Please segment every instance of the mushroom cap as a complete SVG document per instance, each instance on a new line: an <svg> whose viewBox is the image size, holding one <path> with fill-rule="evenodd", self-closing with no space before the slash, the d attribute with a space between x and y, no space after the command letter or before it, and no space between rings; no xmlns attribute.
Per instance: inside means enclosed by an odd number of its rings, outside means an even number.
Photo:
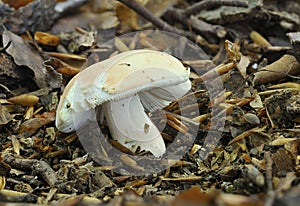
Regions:
<svg viewBox="0 0 300 206"><path fill-rule="evenodd" d="M176 58L164 52L143 49L139 50L133 50L122 53L98 63L94 64L90 66L73 77L66 87L59 103L56 114L56 127L63 132L70 132L75 130L74 126L73 113L90 110L108 101L117 101L146 91L158 89L159 90L166 88L167 93L174 93L174 97L178 96L177 92L173 87L180 84L187 85L190 89L189 74L189 68L184 67L182 63ZM81 121L85 121L90 118L86 116ZM170 97L166 96L166 101L170 101ZM163 94L159 98L163 101Z"/></svg>

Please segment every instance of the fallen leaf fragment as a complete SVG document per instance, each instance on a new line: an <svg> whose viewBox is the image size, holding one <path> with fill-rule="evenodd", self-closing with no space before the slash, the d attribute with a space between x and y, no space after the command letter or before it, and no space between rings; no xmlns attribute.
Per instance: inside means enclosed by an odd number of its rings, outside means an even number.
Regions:
<svg viewBox="0 0 300 206"><path fill-rule="evenodd" d="M17 9L24 6L29 3L33 1L34 0L2 0L3 3L7 3L9 6L14 8Z"/></svg>
<svg viewBox="0 0 300 206"><path fill-rule="evenodd" d="M5 188L6 182L6 177L4 176L0 176L0 190L3 190Z"/></svg>
<svg viewBox="0 0 300 206"><path fill-rule="evenodd" d="M254 75L253 84L255 85L259 85L268 83L276 81L281 79L286 78L287 75L296 75L300 73L300 65L299 63L294 56L286 54L278 60L271 64L266 66L267 67L262 68L257 72Z"/></svg>
<svg viewBox="0 0 300 206"><path fill-rule="evenodd" d="M295 162L291 157L291 155L287 150L283 148L279 148L276 152L272 154L272 159L274 162L274 169L275 171L280 173L283 174L287 172L291 172L294 170Z"/></svg>
<svg viewBox="0 0 300 206"><path fill-rule="evenodd" d="M228 58L231 61L229 62L233 62L235 63L239 62L241 57L240 48L239 44L235 42L233 43L228 40L225 40L225 48Z"/></svg>
<svg viewBox="0 0 300 206"><path fill-rule="evenodd" d="M260 133L265 129L263 128L252 128L252 129L245 131L239 135L237 136L228 143L228 145L230 145L237 142L242 140L250 136L251 134L256 133Z"/></svg>
<svg viewBox="0 0 300 206"><path fill-rule="evenodd" d="M247 57L243 55L241 55L241 58L238 64L237 65L237 69L238 69L240 73L243 77L245 80L247 77L247 67L248 67L250 63L250 59Z"/></svg>
<svg viewBox="0 0 300 206"><path fill-rule="evenodd" d="M144 27L147 23L143 18L135 12L123 4L118 2L118 3L115 8L116 14L121 24L121 32L125 32L133 29L134 30L138 30ZM145 7L145 8L149 9L154 16L159 17L164 14L167 10L177 2L176 0L163 0L165 1L157 0L151 0L153 1L145 0L138 0L136 1Z"/></svg>
<svg viewBox="0 0 300 206"><path fill-rule="evenodd" d="M267 88L271 89L275 89L288 88L295 88L299 90L300 90L300 84L295 82L286 82L284 83L273 85Z"/></svg>
<svg viewBox="0 0 300 206"><path fill-rule="evenodd" d="M0 102L0 125L4 125L11 121L13 118L13 116L3 107L2 106Z"/></svg>
<svg viewBox="0 0 300 206"><path fill-rule="evenodd" d="M25 116L24 114L24 119L27 120L31 118L32 118L32 117L34 113L34 108L35 107L31 106L26 110Z"/></svg>
<svg viewBox="0 0 300 206"><path fill-rule="evenodd" d="M56 52L44 52L47 54L51 56L64 59L68 59L81 61L85 61L86 59L87 58L79 55L73 54L60 53Z"/></svg>
<svg viewBox="0 0 300 206"><path fill-rule="evenodd" d="M41 88L48 87L49 85L49 81L47 77L51 75L51 71L46 69L43 65L43 60L41 56L36 49L35 49L28 44L25 40L13 33L7 30L6 29L3 33L2 37L3 41L3 45L6 46L10 43L9 47L5 51L12 56L16 64L20 66L26 66L32 70L34 74L34 79L37 85ZM58 79L53 79L56 83L60 85L60 81L59 77Z"/></svg>
<svg viewBox="0 0 300 206"><path fill-rule="evenodd" d="M201 149L202 146L197 144L194 144L191 149L189 153L190 157L191 156L197 153L197 151Z"/></svg>
<svg viewBox="0 0 300 206"><path fill-rule="evenodd" d="M231 194L221 193L217 199L217 205L237 206L242 206L240 205L247 206L262 206L264 205L264 201L261 199L259 199L259 196L246 196L235 194Z"/></svg>
<svg viewBox="0 0 300 206"><path fill-rule="evenodd" d="M184 191L175 197L175 198L170 205L174 206L178 206L197 205L211 205L211 204L217 196L217 192L215 191L206 194L201 191L200 187L196 186L195 186L190 189L185 191Z"/></svg>
<svg viewBox="0 0 300 206"><path fill-rule="evenodd" d="M43 32L36 31L34 35L34 39L38 42L44 45L51 46L55 46L59 45L60 41L59 37L55 35Z"/></svg>
<svg viewBox="0 0 300 206"><path fill-rule="evenodd" d="M127 156L129 155L121 155L120 158L123 163L130 167L139 171L145 171L145 169L143 167L139 166L137 162L129 157Z"/></svg>
<svg viewBox="0 0 300 206"><path fill-rule="evenodd" d="M277 139L276 139L271 142L270 141L270 146L282 146L292 141L297 140L297 138L279 138Z"/></svg>
<svg viewBox="0 0 300 206"><path fill-rule="evenodd" d="M252 31L250 35L250 39L251 38L253 42L257 43L259 45L264 48L271 47L272 45L259 33L255 31Z"/></svg>
<svg viewBox="0 0 300 206"><path fill-rule="evenodd" d="M8 101L12 103L17 104L24 106L33 106L37 104L39 100L39 97L35 96L36 95L26 94L21 94L23 95L16 96L8 99Z"/></svg>
<svg viewBox="0 0 300 206"><path fill-rule="evenodd" d="M21 144L20 143L16 135L12 135L11 138L12 143L13 147L13 150L15 154L20 155Z"/></svg>
<svg viewBox="0 0 300 206"><path fill-rule="evenodd" d="M0 176L6 176L11 170L12 169L11 166L3 161L2 162L2 158L1 157L0 166Z"/></svg>
<svg viewBox="0 0 300 206"><path fill-rule="evenodd" d="M53 67L57 72L62 74L65 75L69 76L73 76L80 72L80 69L74 67L64 62L63 61L56 58L51 57L50 59L44 62L44 66L45 65L49 67Z"/></svg>
<svg viewBox="0 0 300 206"><path fill-rule="evenodd" d="M37 116L24 122L20 125L19 132L25 136L29 136L33 134L40 128L52 122L54 122L55 118L55 112L53 111L49 111L51 112L46 112L39 116Z"/></svg>

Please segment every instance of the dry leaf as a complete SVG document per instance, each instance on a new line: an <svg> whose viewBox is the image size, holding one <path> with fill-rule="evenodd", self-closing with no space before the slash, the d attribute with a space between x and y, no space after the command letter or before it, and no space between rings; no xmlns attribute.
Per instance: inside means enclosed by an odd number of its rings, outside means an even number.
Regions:
<svg viewBox="0 0 300 206"><path fill-rule="evenodd" d="M250 39L251 38L253 42L257 43L259 45L264 48L270 47L272 46L262 35L255 31L252 31L250 35Z"/></svg>
<svg viewBox="0 0 300 206"><path fill-rule="evenodd" d="M211 202L216 198L217 194L216 192L211 192L207 194L203 193L199 187L197 186L195 186L190 189L185 191L184 191L175 197L175 199L173 200L171 205L174 206L185 206L189 205L193 206L200 205L207 206L211 205Z"/></svg>
<svg viewBox="0 0 300 206"><path fill-rule="evenodd" d="M66 46L67 47L69 52L72 53L77 53L87 48L89 48L95 44L96 42L96 38L97 32L95 31L87 31L79 27L75 27L75 31L70 32L66 33L61 33L59 36L59 37L63 43L64 41Z"/></svg>
<svg viewBox="0 0 300 206"><path fill-rule="evenodd" d="M124 32L132 29L134 30L138 30L141 29L141 26L139 22L139 18L140 18L138 14L123 4L119 2L117 3L116 4L116 9L115 7L117 17L121 23L121 27L123 28L120 30ZM147 2L149 0L138 0L137 2L144 6Z"/></svg>
<svg viewBox="0 0 300 206"><path fill-rule="evenodd" d="M58 34L56 33L65 32L70 32L74 30L74 27L86 28L90 25L94 25L96 28L104 30L112 29L116 27L119 23L119 22L114 11L107 11L105 12L98 13L88 12L83 12L61 18L57 21L55 25L51 28L51 33ZM112 39L115 35L115 32L112 30L109 34L107 39L101 42L104 43L108 40ZM77 20L80 19L80 21Z"/></svg>
<svg viewBox="0 0 300 206"><path fill-rule="evenodd" d="M15 154L20 155L21 144L20 143L16 135L13 135L10 137L12 142L13 150Z"/></svg>
<svg viewBox="0 0 300 206"><path fill-rule="evenodd" d="M31 94L21 94L23 95L16 96L8 99L8 101L12 103L17 104L24 106L33 106L37 104L39 100L39 97L36 96Z"/></svg>
<svg viewBox="0 0 300 206"><path fill-rule="evenodd" d="M2 0L3 3L7 3L9 6L14 8L17 9L24 6L29 3L33 1L34 0Z"/></svg>
<svg viewBox="0 0 300 206"><path fill-rule="evenodd" d="M276 81L287 77L287 74L294 75L299 74L300 72L300 65L299 63L294 56L286 54L278 60L273 63L262 68L257 72L254 75L253 84L255 85L259 85L268 83Z"/></svg>
<svg viewBox="0 0 300 206"><path fill-rule="evenodd" d="M247 57L243 55L241 55L241 58L238 64L237 65L237 69L238 69L240 73L243 77L245 80L247 77L247 67L248 67L250 63L250 59Z"/></svg>
<svg viewBox="0 0 300 206"><path fill-rule="evenodd" d="M288 152L288 151L283 148L279 148L276 152L272 154L272 158L274 162L275 171L280 173L283 174L287 172L289 172L293 171L294 165L294 161L290 156Z"/></svg>
<svg viewBox="0 0 300 206"><path fill-rule="evenodd" d="M276 139L271 142L270 141L270 146L282 146L286 144L295 140L297 140L297 138L280 138Z"/></svg>
<svg viewBox="0 0 300 206"><path fill-rule="evenodd" d="M11 42L10 46L6 49L6 52L10 54L14 59L15 63L20 66L26 66L30 68L34 73L34 79L37 85L41 88L47 87L49 86L48 79L48 75L51 76L51 72L52 73L56 71L50 71L46 69L43 65L43 60L37 50L36 50L32 47L20 37L11 32L7 30L5 30L2 37L4 46L6 46ZM52 79L52 81L58 83L56 84L61 85L61 79L57 78L58 79Z"/></svg>
<svg viewBox="0 0 300 206"><path fill-rule="evenodd" d="M5 188L6 182L6 177L4 176L0 176L0 190L3 190Z"/></svg>
<svg viewBox="0 0 300 206"><path fill-rule="evenodd" d="M115 8L116 12L116 14L121 24L121 32L125 32L131 30L138 30L144 27L148 22L144 20L141 16L121 3L117 3ZM159 17L163 15L168 9L177 3L177 0L150 0L152 1L146 0L137 0L137 3L138 2L147 8L154 16Z"/></svg>
<svg viewBox="0 0 300 206"><path fill-rule="evenodd" d="M139 171L145 171L145 169L143 167L139 166L137 162L129 157L127 156L129 155L121 155L120 158L123 163L130 167Z"/></svg>
<svg viewBox="0 0 300 206"><path fill-rule="evenodd" d="M64 75L71 76L73 76L80 72L80 69L74 67L64 62L63 61L52 57L48 60L44 62L45 65L53 68L58 72Z"/></svg>
<svg viewBox="0 0 300 206"><path fill-rule="evenodd" d="M37 115L33 118L26 121L21 124L20 127L19 132L25 136L29 136L33 134L40 128L52 122L54 122L55 118L55 112L53 111L49 111L51 112L46 112L41 115Z"/></svg>
<svg viewBox="0 0 300 206"><path fill-rule="evenodd" d="M13 118L13 116L7 111L8 110L4 108L1 104L0 102L0 125L4 125L11 121Z"/></svg>
<svg viewBox="0 0 300 206"><path fill-rule="evenodd" d="M0 176L6 176L11 170L11 166L10 165L6 163L1 160L0 163Z"/></svg>
<svg viewBox="0 0 300 206"><path fill-rule="evenodd" d="M60 41L59 37L55 35L43 32L35 32L34 37L34 38L37 42L42 44L45 45L51 46L55 46L59 45Z"/></svg>

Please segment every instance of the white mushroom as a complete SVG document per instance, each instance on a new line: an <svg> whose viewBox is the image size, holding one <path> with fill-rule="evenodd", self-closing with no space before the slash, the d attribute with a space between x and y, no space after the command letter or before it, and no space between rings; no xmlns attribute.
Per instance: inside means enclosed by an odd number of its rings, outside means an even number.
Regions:
<svg viewBox="0 0 300 206"><path fill-rule="evenodd" d="M145 112L144 107L149 111L166 106L172 101L182 96L191 88L191 84L189 80L189 69L183 66L179 60L169 54L162 52L150 50L133 50L120 54L101 62L94 64L82 71L73 78L66 87L58 106L56 116L56 127L62 132L71 132L75 130L73 115L83 111L92 111L84 114L93 114L95 108L101 104L112 136L112 137L134 152L139 147L143 150L149 151L157 157L161 156L166 150L164 142L159 131L149 118ZM92 116L87 115L82 117L76 124L83 127Z"/></svg>

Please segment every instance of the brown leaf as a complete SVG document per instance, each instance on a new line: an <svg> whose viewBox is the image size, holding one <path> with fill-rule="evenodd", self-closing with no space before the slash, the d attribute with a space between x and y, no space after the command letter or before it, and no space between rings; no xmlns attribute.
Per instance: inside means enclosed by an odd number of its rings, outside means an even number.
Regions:
<svg viewBox="0 0 300 206"><path fill-rule="evenodd" d="M139 15L135 12L124 5L125 4L118 3L115 8L117 16L121 23L121 31L123 32L127 31L131 29L136 30L143 28L147 22ZM148 9L154 16L159 17L163 15L170 7L177 3L177 1L175 0L163 0L165 1L157 0L150 0L152 1L146 0L137 0L137 1Z"/></svg>
<svg viewBox="0 0 300 206"><path fill-rule="evenodd" d="M0 104L0 125L4 125L11 121L13 118L13 116Z"/></svg>
<svg viewBox="0 0 300 206"><path fill-rule="evenodd" d="M171 205L174 206L183 206L190 205L192 206L201 205L205 206L212 205L211 203L213 202L217 194L216 192L212 192L208 194L203 193L199 187L195 186L190 189L185 191L184 191L175 197L174 202L173 200Z"/></svg>
<svg viewBox="0 0 300 206"><path fill-rule="evenodd" d="M123 4L118 2L116 5L116 12L117 16L121 23L122 29L122 31L127 31L131 29L136 30L140 29L141 27L139 23L139 15L135 12ZM138 0L139 3L143 5L145 5L145 3L149 0Z"/></svg>
<svg viewBox="0 0 300 206"><path fill-rule="evenodd" d="M73 76L80 72L80 69L74 67L58 59L54 58L51 58L43 63L47 66L53 67L53 68L58 72L64 75L71 76Z"/></svg>
<svg viewBox="0 0 300 206"><path fill-rule="evenodd" d="M53 46L57 46L60 42L60 38L58 36L43 32L35 32L34 37L35 40L40 43L44 45Z"/></svg>
<svg viewBox="0 0 300 206"><path fill-rule="evenodd" d="M270 47L272 46L262 35L255 31L252 31L250 35L250 39L251 38L253 42L257 43L259 45L264 48Z"/></svg>
<svg viewBox="0 0 300 206"><path fill-rule="evenodd" d="M283 148L279 148L273 155L272 153L272 158L274 162L275 171L282 173L289 172L293 171L294 165L295 165L293 157L292 158L290 153L289 155L289 152Z"/></svg>
<svg viewBox="0 0 300 206"><path fill-rule="evenodd" d="M25 41L20 37L9 31L5 30L3 33L3 44L8 46L9 42L11 42L10 46L6 49L7 53L8 53L13 57L16 64L20 66L26 66L30 68L34 73L34 79L36 83L40 88L46 87L50 86L47 80L47 78L50 72L43 66L43 60L39 53ZM60 83L61 79L57 78L59 79L56 80L60 86Z"/></svg>
<svg viewBox="0 0 300 206"><path fill-rule="evenodd" d="M5 176L9 173L11 169L10 165L6 163L1 160L0 163L0 176Z"/></svg>
<svg viewBox="0 0 300 206"><path fill-rule="evenodd" d="M59 201L60 202L56 205L58 206L67 206L80 205L82 202L85 195L81 194L83 195L80 195L72 196L63 200Z"/></svg>
<svg viewBox="0 0 300 206"><path fill-rule="evenodd" d="M259 85L268 83L276 81L287 77L287 74L294 75L299 74L300 72L300 65L299 63L294 56L290 55L284 55L283 57L271 64L266 66L266 67L260 69L260 71L256 72L254 75L253 84L255 85Z"/></svg>
<svg viewBox="0 0 300 206"><path fill-rule="evenodd" d="M243 55L241 55L241 58L238 64L237 65L237 69L238 69L240 73L243 77L245 80L247 77L247 67L248 67L250 63L250 59L247 57Z"/></svg>
<svg viewBox="0 0 300 206"><path fill-rule="evenodd" d="M95 31L87 31L79 27L75 27L75 31L67 33L61 33L60 36L59 36L62 42L68 42L67 45L68 51L71 53L79 52L84 49L86 48L90 48L92 46L96 43L96 36L97 32Z"/></svg>
<svg viewBox="0 0 300 206"><path fill-rule="evenodd" d="M54 121L55 119L55 112L53 111L49 111L51 112L46 112L41 115L36 115L36 117L28 120L24 122L20 125L19 132L25 136L29 136L33 134L40 128Z"/></svg>
<svg viewBox="0 0 300 206"><path fill-rule="evenodd" d="M13 150L15 154L20 155L21 144L20 143L16 135L11 135L11 137L10 137L12 142Z"/></svg>
<svg viewBox="0 0 300 206"><path fill-rule="evenodd" d="M144 167L141 167L140 164L139 166L137 162L126 155L124 154L125 155L121 155L120 158L123 163L130 167L139 171L145 171Z"/></svg>
<svg viewBox="0 0 300 206"><path fill-rule="evenodd" d="M111 11L107 11L105 12L98 13L88 12L84 12L78 13L64 17L59 19L56 23L51 29L51 33L69 32L73 31L75 26L76 27L87 28L89 24L90 25L94 25L96 28L104 30L112 29L118 25L119 23L117 18L115 12ZM107 39L106 38L107 37L102 37L100 38L105 38L106 40L102 41L102 43L104 43L114 37L114 32L110 32ZM77 20L80 19L80 21Z"/></svg>
<svg viewBox="0 0 300 206"><path fill-rule="evenodd" d="M24 106L33 106L37 104L39 100L39 97L35 96L36 95L26 94L21 94L23 95L16 96L8 99L8 101L14 103L14 104L18 104Z"/></svg>
<svg viewBox="0 0 300 206"><path fill-rule="evenodd" d="M3 190L5 188L6 182L6 177L4 176L0 176L0 190Z"/></svg>
<svg viewBox="0 0 300 206"><path fill-rule="evenodd" d="M24 6L29 3L33 1L34 0L2 0L3 3L7 3L9 6L14 8L17 9Z"/></svg>

